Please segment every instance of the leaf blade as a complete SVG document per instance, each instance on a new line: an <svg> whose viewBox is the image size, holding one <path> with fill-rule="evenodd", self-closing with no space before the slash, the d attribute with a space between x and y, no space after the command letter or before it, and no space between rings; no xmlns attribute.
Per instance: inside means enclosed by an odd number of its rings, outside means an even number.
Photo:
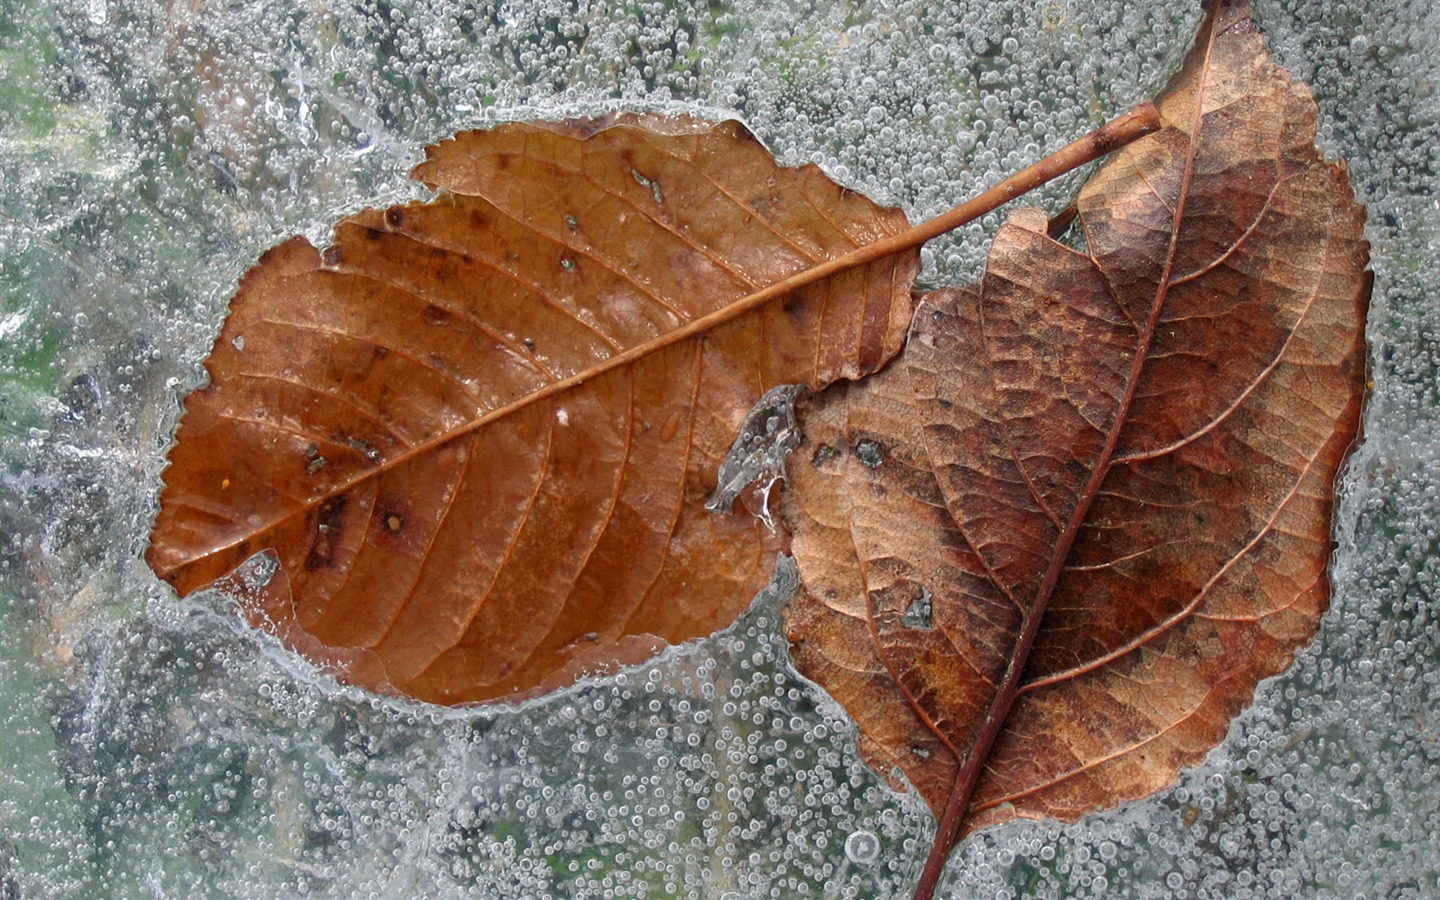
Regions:
<svg viewBox="0 0 1440 900"><path fill-rule="evenodd" d="M660 645L707 633L731 620L768 578L769 541L747 517L704 514L708 484L757 389L790 382L820 383L870 370L898 349L909 314L917 253L890 254L826 283L792 289L781 303L736 309L735 302L862 243L907 229L904 217L832 185L813 167L781 170L738 124L622 120L601 125L511 126L444 144L418 172L449 190L439 201L358 214L337 227L335 245L321 254L300 240L280 246L246 277L209 364L213 385L189 398L148 560L183 592L209 584L264 547L277 547L289 590L270 592L251 614L318 659L347 653L352 680L444 702L512 696L605 655L596 646ZM687 612L671 610L666 594L695 579L704 586ZM584 236L591 214L623 226L605 245ZM630 603L607 617L584 614L597 597L607 609L618 595ZM750 180L753 197L742 197L726 179ZM504 463L507 477L476 477L479 470ZM664 265L632 267L647 250ZM797 214L812 221L807 231L789 229ZM541 183L551 193L539 200L525 191ZM636 372L655 390L634 392ZM861 288L842 304L840 290Z"/></svg>
<svg viewBox="0 0 1440 900"><path fill-rule="evenodd" d="M1159 789L1216 743L1259 679L1280 671L1314 631L1325 605L1330 483L1356 430L1363 372L1362 327L1368 288L1362 218L1340 168L1314 150L1315 112L1307 93L1267 59L1244 3L1217 3L1187 63L1159 102L1168 127L1108 160L1082 191L1078 207L1090 253L1079 255L1049 238L1043 214L1021 211L1000 230L978 291L936 292L921 306L905 352L890 369L862 384L833 388L801 413L829 445L884 444L883 465L846 455L839 473L797 464L786 512L805 590L788 617L797 663L855 713L876 760L897 763L942 822L918 897L933 889L952 842L972 829L1019 816L1069 818ZM843 623L864 618L872 634L871 656L833 646ZM926 734L956 748L948 761L928 752ZM846 510L844 520L815 508L827 500ZM914 604L928 593L930 614L917 619Z"/></svg>

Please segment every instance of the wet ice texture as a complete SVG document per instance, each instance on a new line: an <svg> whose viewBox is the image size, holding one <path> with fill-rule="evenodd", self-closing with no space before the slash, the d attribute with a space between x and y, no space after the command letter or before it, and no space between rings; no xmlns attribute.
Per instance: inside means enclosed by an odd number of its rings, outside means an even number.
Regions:
<svg viewBox="0 0 1440 900"><path fill-rule="evenodd" d="M1188 42L1198 14L1172 2L680 3L174 3L0 0L0 734L0 890L41 897L130 896L682 896L905 895L932 824L857 762L850 727L825 700L788 673L773 603L763 603L733 630L649 667L517 710L443 715L347 693L237 625L215 597L177 604L140 562L179 389L192 386L236 279L266 247L297 231L321 241L337 214L417 194L402 176L426 142L493 119L667 103L738 113L786 162L819 161L837 178L919 217L938 210L1155 90ZM952 861L949 881L975 897L1436 897L1440 855L1440 677L1436 674L1440 581L1440 159L1440 17L1430 4L1276 0L1256 10L1282 58L1317 87L1325 148L1349 158L1361 198L1370 204L1377 287L1372 325L1374 394L1340 507L1336 607L1293 671L1268 685L1209 763L1157 797L1071 826L1016 824L978 835ZM994 220L928 248L926 279L937 284L974 274ZM1045 195L1056 209L1074 181Z"/></svg>

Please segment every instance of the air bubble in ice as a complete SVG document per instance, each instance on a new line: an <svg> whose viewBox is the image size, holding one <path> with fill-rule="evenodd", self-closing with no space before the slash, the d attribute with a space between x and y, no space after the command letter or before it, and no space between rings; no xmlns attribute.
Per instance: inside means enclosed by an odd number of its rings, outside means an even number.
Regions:
<svg viewBox="0 0 1440 900"><path fill-rule="evenodd" d="M844 852L849 860L859 865L868 865L874 862L879 858L881 847L881 842L879 838L874 832L866 830L858 830L848 835L844 844Z"/></svg>

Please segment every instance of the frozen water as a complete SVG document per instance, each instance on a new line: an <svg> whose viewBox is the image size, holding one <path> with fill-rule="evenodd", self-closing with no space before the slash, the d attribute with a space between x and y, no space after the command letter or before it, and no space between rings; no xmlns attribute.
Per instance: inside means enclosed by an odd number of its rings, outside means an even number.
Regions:
<svg viewBox="0 0 1440 900"><path fill-rule="evenodd" d="M347 692L238 625L215 597L177 603L140 561L179 390L193 386L236 279L266 247L297 231L320 241L340 213L419 194L403 175L429 140L495 120L624 106L682 106L741 116L785 162L818 161L843 182L923 217L1154 92L1187 44L1199 12L1164 0L1081 2L550 2L163 3L141 0L0 0L0 734L0 896L797 896L904 896L933 825L913 801L892 794L858 762L845 717L789 672L771 598L729 630L645 668L515 710L438 713ZM1334 608L1292 672L1269 683L1209 762L1157 797L1071 825L1015 824L977 835L952 860L948 881L964 897L1424 897L1440 895L1440 674L1440 182L1440 15L1431 3L1262 0L1256 14L1285 61L1316 86L1325 148L1348 158L1369 213L1377 284L1371 331L1374 391L1365 416L1366 441L1342 482ZM942 283L974 274L994 219L927 248L927 281ZM1056 209L1075 180L1040 198Z"/></svg>
<svg viewBox="0 0 1440 900"><path fill-rule="evenodd" d="M716 489L705 505L711 513L729 513L742 492L753 489L758 495L755 512L770 529L775 527L768 505L770 494L777 481L783 479L785 460L799 443L801 437L794 415L794 403L800 391L798 386L782 385L766 392L747 414L731 447L719 466Z"/></svg>

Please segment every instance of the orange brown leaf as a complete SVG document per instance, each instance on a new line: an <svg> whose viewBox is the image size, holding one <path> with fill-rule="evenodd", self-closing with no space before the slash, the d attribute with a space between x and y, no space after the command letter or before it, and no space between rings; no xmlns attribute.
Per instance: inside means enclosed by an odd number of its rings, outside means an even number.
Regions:
<svg viewBox="0 0 1440 900"><path fill-rule="evenodd" d="M767 389L786 384L822 385L874 371L898 350L912 313L910 286L919 263L913 248L850 268L758 307L727 313L738 299L908 227L905 218L829 181L816 167L781 168L739 123L622 115L607 121L516 124L461 135L432 149L415 176L442 192L434 201L360 213L340 223L324 252L297 238L270 250L244 279L207 365L211 384L188 397L147 559L181 594L209 585L261 550L274 550L279 569L252 601L249 615L316 660L334 662L351 682L442 703L504 698L568 683L586 669L635 660L730 623L770 577L775 542L751 515L713 515L703 509L718 467L749 408Z"/></svg>

